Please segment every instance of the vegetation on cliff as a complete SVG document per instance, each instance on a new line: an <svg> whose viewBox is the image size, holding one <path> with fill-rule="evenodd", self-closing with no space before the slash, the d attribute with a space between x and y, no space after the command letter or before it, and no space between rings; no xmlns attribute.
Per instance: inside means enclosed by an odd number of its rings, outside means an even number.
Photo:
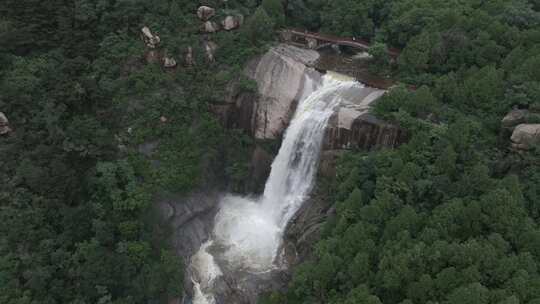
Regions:
<svg viewBox="0 0 540 304"><path fill-rule="evenodd" d="M263 303L476 303L540 303L540 282L539 151L537 147L524 152L511 151L508 133L501 125L501 119L514 107L536 111L539 106L540 79L538 73L540 38L540 15L538 3L533 1L456 2L412 0L386 1L307 1L288 1L311 8L311 19L300 21L305 25L338 34L355 35L404 48L398 60L398 74L401 80L419 87L415 92L402 87L395 88L378 102L374 111L380 117L397 122L410 133L409 142L392 151L350 152L341 160L336 180L329 192L334 199L336 212L327 222L321 240L314 249L313 258L297 267L287 293L270 295Z"/></svg>
<svg viewBox="0 0 540 304"><path fill-rule="evenodd" d="M342 35L371 39L381 55L388 46L403 48L396 69L401 81L420 87L414 92L398 87L380 101L375 111L381 117L397 122L410 133L410 142L392 151L352 152L343 158L331 190L336 208L311 259L297 268L288 291L263 300L272 303L540 303L540 174L538 149L518 154L510 152L499 120L513 107L540 109L540 5L538 1L314 0L210 0L206 1L176 0L84 0L70 1L5 0L0 3L0 110L9 117L10 131L0 139L0 303L162 303L182 294L182 267L167 241L167 227L160 225L153 208L154 194L166 192L185 193L215 178L227 179L239 190L246 175L244 150L251 144L244 134L222 128L208 109L226 96L226 83L235 78L246 60L264 49L275 27L291 25ZM214 62L208 59L196 13L199 3L212 6L221 13L247 16L240 30L214 32L211 39L218 44ZM142 26L148 26L161 37L159 51L181 63L175 70L164 68L159 60L151 64L151 53L140 37ZM242 89L253 90L253 84L243 80ZM191 49L194 62L184 59Z"/></svg>
<svg viewBox="0 0 540 304"><path fill-rule="evenodd" d="M215 62L207 62L196 13L199 4L190 0L169 0L147 1L138 0L70 1L5 0L0 3L0 109L9 118L10 132L0 137L0 303L150 303L165 302L181 295L183 268L167 239L167 227L159 222L154 206L154 194L163 192L186 193L217 176L226 179L241 180L246 174L241 170L245 155L234 148L245 145L244 135L222 129L207 106L224 98L225 86L238 72L245 61L265 47L260 38L271 39L272 23L265 23L264 38L249 29L218 33L211 37L219 44ZM152 54L141 38L142 26L148 26L161 37L152 42L157 52L182 63L174 70L164 68L161 62L151 63ZM221 11L250 15L257 5L251 1L206 1ZM184 66L184 56L191 46L195 66ZM244 88L253 89L250 82Z"/></svg>

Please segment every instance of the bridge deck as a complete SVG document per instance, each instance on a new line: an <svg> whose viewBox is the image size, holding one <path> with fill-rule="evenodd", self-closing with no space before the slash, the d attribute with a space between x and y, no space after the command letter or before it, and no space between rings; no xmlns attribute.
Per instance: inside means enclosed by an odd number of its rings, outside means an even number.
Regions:
<svg viewBox="0 0 540 304"><path fill-rule="evenodd" d="M340 37L329 35L317 33L310 32L302 30L294 29L287 29L283 30L298 36L315 39L322 41L329 42L335 44L348 46L365 50L368 50L370 47L370 43L364 40L355 38L344 37ZM388 53L391 57L395 58L399 56L400 51L393 48L389 48Z"/></svg>

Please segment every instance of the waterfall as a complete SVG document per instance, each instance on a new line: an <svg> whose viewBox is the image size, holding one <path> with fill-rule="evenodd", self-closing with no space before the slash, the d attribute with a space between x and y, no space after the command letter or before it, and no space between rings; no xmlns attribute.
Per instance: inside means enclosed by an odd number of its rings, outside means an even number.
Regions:
<svg viewBox="0 0 540 304"><path fill-rule="evenodd" d="M270 174L265 186L264 194L259 199L253 199L229 195L222 200L216 217L211 241L205 243L193 258L191 265L194 274L194 304L215 304L213 285L215 279L222 274L220 267L229 271L246 271L252 273L265 273L276 268L276 256L282 241L282 235L288 222L308 196L314 183L323 138L328 121L335 109L343 100L342 92L351 89L359 89L363 86L355 81L338 79L329 75L325 75L321 84L310 94L302 98L285 134L278 154L273 162ZM210 246L215 248L210 255L209 250ZM214 255L218 262L214 261Z"/></svg>

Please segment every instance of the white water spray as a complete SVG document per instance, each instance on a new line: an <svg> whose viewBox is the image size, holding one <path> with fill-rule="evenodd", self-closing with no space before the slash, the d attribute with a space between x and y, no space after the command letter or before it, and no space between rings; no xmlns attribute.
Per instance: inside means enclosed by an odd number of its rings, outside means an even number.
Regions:
<svg viewBox="0 0 540 304"><path fill-rule="evenodd" d="M305 200L312 188L318 163L321 146L327 124L336 107L342 102L344 97L341 93L350 89L361 89L362 85L354 81L337 79L329 75L325 75L319 88L301 100L294 116L286 132L279 152L272 165L271 172L266 184L264 194L257 200L229 195L222 200L220 209L215 219L212 242L219 248L219 260L227 263L226 268L257 273L266 272L275 268L276 256L282 241L282 235L288 222ZM212 243L205 243L191 261L199 279L194 279L195 289L194 304L214 304L212 283L217 276L221 275L221 271L214 261L213 257L209 258L208 248ZM204 264L211 262L211 266Z"/></svg>

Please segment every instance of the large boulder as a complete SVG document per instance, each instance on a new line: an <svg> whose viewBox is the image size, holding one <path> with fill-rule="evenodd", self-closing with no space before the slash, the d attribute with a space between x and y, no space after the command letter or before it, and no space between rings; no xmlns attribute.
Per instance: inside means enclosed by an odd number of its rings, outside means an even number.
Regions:
<svg viewBox="0 0 540 304"><path fill-rule="evenodd" d="M512 146L515 149L522 150L526 150L531 148L535 145L540 144L540 124L521 124L516 126L511 136Z"/></svg>
<svg viewBox="0 0 540 304"><path fill-rule="evenodd" d="M512 129L519 124L525 123L527 120L529 115L529 111L524 109L515 109L511 111L502 119L501 124L502 122L502 127L505 128Z"/></svg>
<svg viewBox="0 0 540 304"><path fill-rule="evenodd" d="M177 66L177 64L176 60L172 57L164 56L163 59L163 67L168 68L173 68Z"/></svg>
<svg viewBox="0 0 540 304"><path fill-rule="evenodd" d="M197 11L197 15L200 20L205 21L209 20L211 18L215 15L215 9L212 8L207 6L200 6Z"/></svg>
<svg viewBox="0 0 540 304"><path fill-rule="evenodd" d="M307 43L307 47L310 49L316 49L318 45L317 40L314 38L306 38Z"/></svg>
<svg viewBox="0 0 540 304"><path fill-rule="evenodd" d="M239 28L243 23L244 19L243 15L229 15L224 18L221 23L223 28L224 29L228 31L231 30Z"/></svg>
<svg viewBox="0 0 540 304"><path fill-rule="evenodd" d="M204 22L201 28L201 31L207 33L214 33L219 31L220 29L220 27L218 23L211 21L207 21L205 22Z"/></svg>
<svg viewBox="0 0 540 304"><path fill-rule="evenodd" d="M6 116L3 112L0 112L0 135L4 135L9 133L11 132L11 128L9 126L9 121Z"/></svg>
<svg viewBox="0 0 540 304"><path fill-rule="evenodd" d="M157 47L160 42L160 37L152 33L150 29L146 26L145 26L141 29L142 35L142 37L147 47L152 48L152 49Z"/></svg>

